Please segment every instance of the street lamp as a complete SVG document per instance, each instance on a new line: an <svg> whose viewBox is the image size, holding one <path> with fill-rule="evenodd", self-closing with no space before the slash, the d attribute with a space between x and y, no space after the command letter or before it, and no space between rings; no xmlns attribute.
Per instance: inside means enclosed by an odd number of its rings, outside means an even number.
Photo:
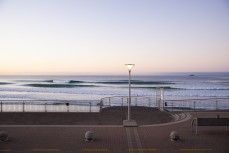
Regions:
<svg viewBox="0 0 229 153"><path fill-rule="evenodd" d="M134 64L124 64L127 66L129 73L129 91L128 106L128 116L127 120L130 121L131 121L131 107L130 109L131 105L131 82L130 84L131 76L131 69L133 68Z"/></svg>
<svg viewBox="0 0 229 153"><path fill-rule="evenodd" d="M137 126L137 123L133 120L131 120L131 82L130 84L131 76L131 70L135 64L124 64L127 66L129 73L129 91L128 106L128 116L127 120L126 120L123 122L124 126Z"/></svg>

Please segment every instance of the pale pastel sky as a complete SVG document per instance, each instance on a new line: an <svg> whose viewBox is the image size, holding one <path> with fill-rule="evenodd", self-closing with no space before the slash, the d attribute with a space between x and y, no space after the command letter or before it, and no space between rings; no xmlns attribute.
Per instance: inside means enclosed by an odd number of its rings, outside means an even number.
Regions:
<svg viewBox="0 0 229 153"><path fill-rule="evenodd" d="M135 74L150 74L168 72L229 72L229 1L225 0L0 0L0 74L124 74L128 72L123 64L132 63L136 64L133 70Z"/></svg>

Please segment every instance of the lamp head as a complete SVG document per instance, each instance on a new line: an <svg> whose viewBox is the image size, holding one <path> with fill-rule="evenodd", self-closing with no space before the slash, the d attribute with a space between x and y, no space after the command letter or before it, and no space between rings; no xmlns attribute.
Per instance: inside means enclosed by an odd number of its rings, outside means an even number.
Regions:
<svg viewBox="0 0 229 153"><path fill-rule="evenodd" d="M127 67L129 71L130 71L135 64L125 64Z"/></svg>

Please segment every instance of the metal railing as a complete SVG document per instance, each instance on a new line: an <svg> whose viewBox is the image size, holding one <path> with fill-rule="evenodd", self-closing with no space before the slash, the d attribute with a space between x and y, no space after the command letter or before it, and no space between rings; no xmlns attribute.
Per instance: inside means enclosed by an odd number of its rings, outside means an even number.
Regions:
<svg viewBox="0 0 229 153"><path fill-rule="evenodd" d="M164 100L164 108L172 111L179 110L229 110L229 97L224 97L226 98L215 98L197 99L193 99L169 100Z"/></svg>
<svg viewBox="0 0 229 153"><path fill-rule="evenodd" d="M101 107L105 107L118 106L127 106L128 104L128 98L129 100L128 96L115 96L113 97L106 97L101 99ZM155 97L151 96L152 97L138 96L132 96L131 99L131 106L138 106L153 107L157 107L156 99L156 95Z"/></svg>
<svg viewBox="0 0 229 153"><path fill-rule="evenodd" d="M134 96L132 97L131 98L131 106L138 106L153 107L158 108L162 110L166 109L170 111L189 110L229 110L229 97L217 98L206 97L202 98L190 99L179 99L171 97L170 96L169 100L165 100L158 99L158 97L157 96L147 97ZM117 106L127 106L128 98L129 97L123 96L116 96L114 97L106 97L101 99L101 106L102 108L106 107Z"/></svg>
<svg viewBox="0 0 229 153"><path fill-rule="evenodd" d="M37 101L33 100L0 100L0 112L99 112L100 110L100 101L96 100L89 100L71 101L47 101L41 100Z"/></svg>
<svg viewBox="0 0 229 153"><path fill-rule="evenodd" d="M113 97L107 97L103 98L99 101L100 100L57 100L53 101L43 100L0 100L0 112L100 112L103 108L115 106L128 106L128 96L115 96ZM163 100L159 99L155 96L148 97L136 96L131 96L131 106L136 106L153 107L158 108L162 110L166 109L170 111L189 110L229 110L229 97L219 98L207 98L185 99L178 99L174 100L174 99L170 97L169 100Z"/></svg>

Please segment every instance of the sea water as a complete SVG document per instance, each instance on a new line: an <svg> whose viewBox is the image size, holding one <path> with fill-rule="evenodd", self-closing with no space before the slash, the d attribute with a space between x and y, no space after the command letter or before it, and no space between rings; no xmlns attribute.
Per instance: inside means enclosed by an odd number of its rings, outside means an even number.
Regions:
<svg viewBox="0 0 229 153"><path fill-rule="evenodd" d="M57 75L52 75L28 76L30 75L22 76L14 76L0 76L0 100L99 100L104 97L123 96L128 96L129 91L128 88L128 75ZM181 73L182 74L174 73L176 74L152 75L142 76L133 74L131 78L131 96L154 96L157 94L158 88L163 88L164 98L171 99L179 97L181 99L204 97L214 97L216 98L229 97L229 73L196 73L193 75Z"/></svg>

